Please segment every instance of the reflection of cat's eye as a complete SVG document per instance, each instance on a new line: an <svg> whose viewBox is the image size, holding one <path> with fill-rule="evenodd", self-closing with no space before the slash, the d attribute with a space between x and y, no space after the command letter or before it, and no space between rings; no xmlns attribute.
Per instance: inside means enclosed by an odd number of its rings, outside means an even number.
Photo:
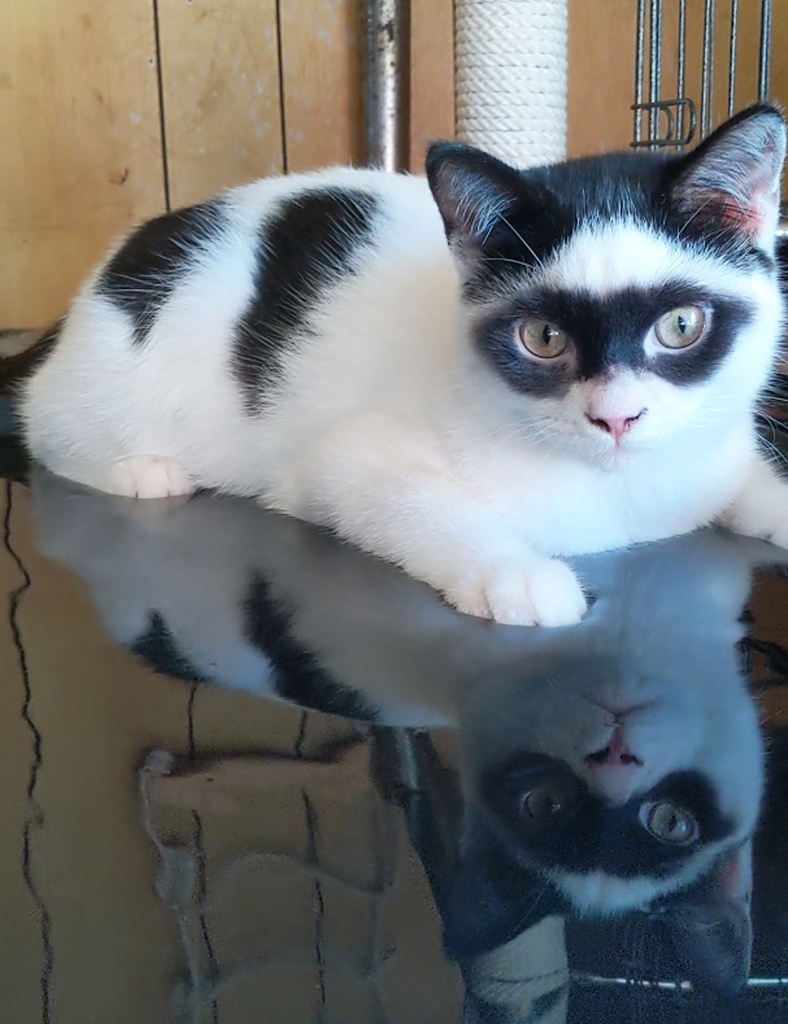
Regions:
<svg viewBox="0 0 788 1024"><path fill-rule="evenodd" d="M689 845L697 839L699 834L699 825L697 819L685 809L668 801L647 802L640 808L640 820L649 833L662 842L678 846Z"/></svg>
<svg viewBox="0 0 788 1024"><path fill-rule="evenodd" d="M529 354L540 359L553 359L565 353L569 345L569 337L567 333L554 324L541 320L525 320L519 327L519 337L522 345Z"/></svg>
<svg viewBox="0 0 788 1024"><path fill-rule="evenodd" d="M662 316L654 326L655 334L662 345L670 349L680 349L688 347L698 341L705 332L707 319L706 311L700 306L686 306L677 308Z"/></svg>
<svg viewBox="0 0 788 1024"><path fill-rule="evenodd" d="M574 787L568 785L560 778L551 778L529 789L523 794L520 805L520 820L544 821L566 812L574 802Z"/></svg>

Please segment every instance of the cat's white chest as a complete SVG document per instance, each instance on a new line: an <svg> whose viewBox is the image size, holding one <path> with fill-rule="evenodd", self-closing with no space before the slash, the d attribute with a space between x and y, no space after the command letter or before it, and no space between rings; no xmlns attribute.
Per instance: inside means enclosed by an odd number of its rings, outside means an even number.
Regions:
<svg viewBox="0 0 788 1024"><path fill-rule="evenodd" d="M686 533L709 523L728 505L746 471L749 447L745 438L732 438L715 450L654 455L632 460L614 469L605 469L538 452L487 449L484 458L467 459L463 470L472 478L475 491L509 524L543 554L566 556L612 549Z"/></svg>

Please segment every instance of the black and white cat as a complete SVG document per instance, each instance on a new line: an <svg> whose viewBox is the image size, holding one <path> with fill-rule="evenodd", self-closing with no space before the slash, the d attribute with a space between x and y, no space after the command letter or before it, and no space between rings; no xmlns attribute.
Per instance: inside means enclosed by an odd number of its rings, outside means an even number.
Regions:
<svg viewBox="0 0 788 1024"><path fill-rule="evenodd" d="M429 152L426 179L345 168L260 181L141 226L95 272L72 304L56 344L21 391L21 410L30 451L53 472L110 493L150 498L207 488L260 497L266 506L321 524L433 586L461 611L507 623L559 626L582 619L587 603L579 580L557 556L594 552L683 533L716 519L739 531L788 545L788 492L761 455L754 427L754 407L774 368L782 326L782 303L773 257L786 131L775 109L758 105L730 120L687 156L614 154L520 172L463 144L436 143Z"/></svg>
<svg viewBox="0 0 788 1024"><path fill-rule="evenodd" d="M392 569L286 517L267 515L250 503L202 495L171 509L119 501L38 472L32 482L40 548L84 576L112 636L161 670L192 680L204 680L396 726L456 728L459 736L465 833L458 877L445 893L448 943L461 958L490 949L490 937L508 941L529 923L529 896L550 890L565 910L588 920L661 905L661 920L684 950L684 968L733 987L746 975L750 941L751 844L763 791L764 748L756 709L741 676L736 649L753 566L778 554L764 545L712 531L573 562L597 595L587 619L572 628L546 631L508 630L469 620L441 604L430 591ZM506 892L484 879L514 878Z"/></svg>

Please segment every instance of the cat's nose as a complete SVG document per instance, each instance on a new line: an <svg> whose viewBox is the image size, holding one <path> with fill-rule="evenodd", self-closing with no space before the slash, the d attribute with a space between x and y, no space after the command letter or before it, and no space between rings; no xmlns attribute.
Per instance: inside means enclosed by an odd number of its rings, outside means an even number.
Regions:
<svg viewBox="0 0 788 1024"><path fill-rule="evenodd" d="M637 779L637 768L642 767L643 761L633 753L624 740L622 730L616 727L607 746L586 756L585 761L589 773L588 782L591 789L612 802L619 803L625 802L633 792Z"/></svg>
<svg viewBox="0 0 788 1024"><path fill-rule="evenodd" d="M623 435L630 430L633 424L641 419L645 414L647 410L643 408L638 413L633 415L616 417L610 416L597 416L593 415L593 411L586 413L587 418L591 424L608 433L612 436L615 442L618 443Z"/></svg>

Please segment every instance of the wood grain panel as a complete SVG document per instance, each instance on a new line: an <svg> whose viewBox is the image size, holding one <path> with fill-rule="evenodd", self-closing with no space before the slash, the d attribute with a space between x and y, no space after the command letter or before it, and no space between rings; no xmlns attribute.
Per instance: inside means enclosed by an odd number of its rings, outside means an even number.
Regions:
<svg viewBox="0 0 788 1024"><path fill-rule="evenodd" d="M633 101L635 48L636 6L634 0L569 0L568 51L567 153L573 156L625 148L632 138L632 114L629 108Z"/></svg>
<svg viewBox="0 0 788 1024"><path fill-rule="evenodd" d="M423 170L425 150L430 141L439 138L452 139L455 134L454 71L454 33L453 0L411 0L411 66L410 167L415 173Z"/></svg>
<svg viewBox="0 0 788 1024"><path fill-rule="evenodd" d="M363 159L362 61L363 57L363 0L290 0L280 5L286 160L288 171L298 171L333 164L361 163Z"/></svg>
<svg viewBox="0 0 788 1024"><path fill-rule="evenodd" d="M163 104L170 200L173 209L205 198L223 188L282 170L282 153L276 7L276 0L163 0L159 6Z"/></svg>
<svg viewBox="0 0 788 1024"><path fill-rule="evenodd" d="M41 326L60 312L79 281L114 236L163 207L163 197L152 5L144 0L74 0L59 4L31 0L25 3L4 3L0 17L0 298L0 327Z"/></svg>

